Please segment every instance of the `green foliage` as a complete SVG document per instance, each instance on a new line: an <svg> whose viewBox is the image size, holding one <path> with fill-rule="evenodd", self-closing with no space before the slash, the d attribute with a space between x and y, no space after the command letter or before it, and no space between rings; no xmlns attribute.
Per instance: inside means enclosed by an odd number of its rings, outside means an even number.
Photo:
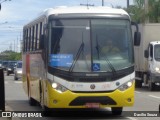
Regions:
<svg viewBox="0 0 160 120"><path fill-rule="evenodd" d="M149 22L152 23L159 23L160 21L160 0L148 0L148 11L147 9L145 13L145 0L134 0L134 4L136 5L132 6L128 6L130 7L125 10L131 15L132 22L133 21L140 23L144 23L146 19L149 19Z"/></svg>
<svg viewBox="0 0 160 120"><path fill-rule="evenodd" d="M19 53L13 52L15 53L10 53L9 58L11 60L21 60L21 53Z"/></svg>
<svg viewBox="0 0 160 120"><path fill-rule="evenodd" d="M0 59L3 60L14 60L12 61L17 60L21 60L21 53L14 52L14 51L7 50L2 52L1 53Z"/></svg>
<svg viewBox="0 0 160 120"><path fill-rule="evenodd" d="M146 0L134 0L135 5L139 8L143 8L144 6L144 1Z"/></svg>
<svg viewBox="0 0 160 120"><path fill-rule="evenodd" d="M144 23L146 18L145 11L143 8L136 6L131 6L125 10L130 14L132 21L134 21L138 23Z"/></svg>
<svg viewBox="0 0 160 120"><path fill-rule="evenodd" d="M149 4L148 10L149 12L148 11L149 20L150 22L159 23L160 21L160 0L148 0L148 4Z"/></svg>

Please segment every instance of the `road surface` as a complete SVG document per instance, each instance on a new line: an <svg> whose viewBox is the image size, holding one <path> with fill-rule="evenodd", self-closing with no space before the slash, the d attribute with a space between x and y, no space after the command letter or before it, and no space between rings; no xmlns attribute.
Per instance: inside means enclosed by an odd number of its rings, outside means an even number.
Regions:
<svg viewBox="0 0 160 120"><path fill-rule="evenodd" d="M74 119L73 120L77 119L80 120L99 120L104 119L102 120L108 119L115 120L113 119L130 120L151 120L149 119L155 120L159 120L160 117L144 117L146 114L149 115L153 115L156 113L158 113L158 107L160 103L160 86L156 91L150 92L147 87L142 87L144 88L136 89L135 94L135 103L133 107L128 107L124 108L124 112L123 112L122 116L113 116L109 108L101 110L81 110L75 111L75 110L59 112L53 113L53 114L46 117L38 118L38 120L66 120L66 119L70 120ZM6 76L5 74L5 93L6 105L10 110L17 111L33 111L31 112L41 111L41 107L39 106L29 106L27 95L24 92L22 86L22 82L21 80L15 81L13 75L13 74L9 76ZM23 120L35 120L35 118L18 118L16 119ZM143 116L143 117L139 117L139 116Z"/></svg>

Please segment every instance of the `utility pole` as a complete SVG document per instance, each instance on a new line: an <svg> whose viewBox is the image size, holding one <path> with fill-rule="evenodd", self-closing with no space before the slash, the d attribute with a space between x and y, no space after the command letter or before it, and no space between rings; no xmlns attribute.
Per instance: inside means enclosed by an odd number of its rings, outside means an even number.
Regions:
<svg viewBox="0 0 160 120"><path fill-rule="evenodd" d="M17 46L16 44L17 49L16 52L18 52L19 43L18 42L18 35L17 38Z"/></svg>
<svg viewBox="0 0 160 120"><path fill-rule="evenodd" d="M14 42L14 52L16 52L15 47L15 39Z"/></svg>
<svg viewBox="0 0 160 120"><path fill-rule="evenodd" d="M127 0L127 8L129 8L129 0Z"/></svg>
<svg viewBox="0 0 160 120"><path fill-rule="evenodd" d="M104 6L104 0L102 0L102 6Z"/></svg>
<svg viewBox="0 0 160 120"><path fill-rule="evenodd" d="M12 43L10 43L10 47L9 48L11 52L12 50Z"/></svg>

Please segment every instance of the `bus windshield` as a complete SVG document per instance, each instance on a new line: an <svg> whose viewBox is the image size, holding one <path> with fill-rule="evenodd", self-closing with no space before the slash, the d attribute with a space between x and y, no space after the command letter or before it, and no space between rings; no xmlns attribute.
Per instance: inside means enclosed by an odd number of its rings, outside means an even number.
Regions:
<svg viewBox="0 0 160 120"><path fill-rule="evenodd" d="M59 19L57 20L53 20L49 25L49 66L54 68L59 69L66 71L79 72L111 72L127 68L133 65L133 49L131 32L130 27L130 23L128 20L110 19Z"/></svg>

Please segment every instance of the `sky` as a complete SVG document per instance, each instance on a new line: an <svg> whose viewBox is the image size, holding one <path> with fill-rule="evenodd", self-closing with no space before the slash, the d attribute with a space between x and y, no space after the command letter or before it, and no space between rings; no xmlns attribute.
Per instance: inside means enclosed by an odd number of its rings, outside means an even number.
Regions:
<svg viewBox="0 0 160 120"><path fill-rule="evenodd" d="M2 2L6 0L0 0L1 5L0 18L0 52L2 52L6 50L12 50L16 52L19 52L20 50L20 41L22 40L22 36L23 26L29 22L37 16L44 10L48 8L53 8L57 6L78 6L81 4L85 4L88 2L89 4L93 4L96 6L101 6L102 4L102 0L13 0L4 2ZM127 0L104 0L104 5L107 6L111 7L114 6L119 6L126 7L127 3ZM133 0L130 0L130 4L133 4Z"/></svg>

